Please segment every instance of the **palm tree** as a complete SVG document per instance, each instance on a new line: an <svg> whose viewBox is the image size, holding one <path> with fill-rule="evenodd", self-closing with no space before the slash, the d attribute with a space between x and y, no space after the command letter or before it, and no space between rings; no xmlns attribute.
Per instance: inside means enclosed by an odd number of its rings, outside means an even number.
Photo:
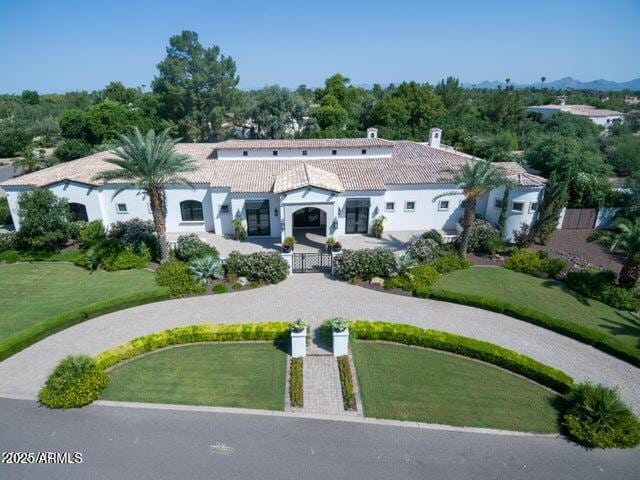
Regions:
<svg viewBox="0 0 640 480"><path fill-rule="evenodd" d="M47 163L44 149L36 149L34 145L30 143L20 154L20 158L13 161L13 167L14 173L20 170L22 174L28 174L47 167Z"/></svg>
<svg viewBox="0 0 640 480"><path fill-rule="evenodd" d="M178 153L175 148L177 141L169 137L167 129L157 135L154 130L150 130L143 136L137 127L131 135L119 135L121 146L114 150L115 157L104 160L119 168L98 173L93 179L109 181L117 180L119 186L112 198L124 191L130 189L136 189L142 191L149 198L155 229L159 239L161 248L161 261L166 261L168 254L168 248L166 240L165 205L164 186L172 184L186 186L194 190L193 184L182 175L196 169L195 161L186 155Z"/></svg>
<svg viewBox="0 0 640 480"><path fill-rule="evenodd" d="M611 252L622 252L625 256L625 261L618 277L618 283L625 288L634 288L640 277L640 218L632 220L625 218L618 218L613 222L608 230L600 232L596 235L595 239L605 244L609 245Z"/></svg>
<svg viewBox="0 0 640 480"><path fill-rule="evenodd" d="M489 191L500 186L509 186L511 182L505 177L505 173L503 169L494 165L490 162L485 160L475 160L469 161L458 170L450 169L445 170L446 174L452 175L446 182L455 184L462 190L466 198L466 203L462 223L463 230L459 244L459 253L464 257L467 253L468 243L475 217L477 200ZM459 195L460 191L449 191L441 194L435 197L434 201L444 196Z"/></svg>
<svg viewBox="0 0 640 480"><path fill-rule="evenodd" d="M210 290L210 280L224 278L224 268L222 262L219 258L210 255L198 258L197 258L191 263L190 270L191 275L194 280L206 285L208 293Z"/></svg>
<svg viewBox="0 0 640 480"><path fill-rule="evenodd" d="M544 87L544 82L546 81L546 77L544 76L542 76L541 79L541 89L545 88Z"/></svg>

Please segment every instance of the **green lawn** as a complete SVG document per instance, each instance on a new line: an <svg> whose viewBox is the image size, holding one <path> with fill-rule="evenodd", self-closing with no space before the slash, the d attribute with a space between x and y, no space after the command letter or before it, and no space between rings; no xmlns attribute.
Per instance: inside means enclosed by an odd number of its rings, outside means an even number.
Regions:
<svg viewBox="0 0 640 480"><path fill-rule="evenodd" d="M29 263L31 264L15 264L0 266L0 340L11 334L16 333L34 324L56 315L102 301L145 291L160 290L155 283L154 274L145 270L134 270L115 272L96 271L91 272L70 264Z"/></svg>
<svg viewBox="0 0 640 480"><path fill-rule="evenodd" d="M628 312L620 311L598 301L586 298L557 282L512 271L504 268L473 267L465 270L459 270L441 277L433 288L462 293L492 297L516 306L525 307L579 326L586 327L605 334L634 349L640 356L640 321Z"/></svg>
<svg viewBox="0 0 640 480"><path fill-rule="evenodd" d="M351 345L359 383L365 416L371 417L475 427L482 427L524 431L553 433L558 431L558 425L560 397L536 384L493 366L449 354L400 345L356 341Z"/></svg>
<svg viewBox="0 0 640 480"><path fill-rule="evenodd" d="M101 398L109 400L250 408L277 410L284 410L287 355L283 350L270 343L213 343L178 347L159 351L123 364L112 371L110 383Z"/></svg>

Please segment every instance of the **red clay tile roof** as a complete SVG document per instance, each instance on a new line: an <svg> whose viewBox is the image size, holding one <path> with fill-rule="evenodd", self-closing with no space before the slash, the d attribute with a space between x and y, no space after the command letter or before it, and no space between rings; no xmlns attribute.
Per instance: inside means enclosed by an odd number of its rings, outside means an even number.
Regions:
<svg viewBox="0 0 640 480"><path fill-rule="evenodd" d="M241 159L229 159L223 160L216 158L215 151L219 144L177 144L177 150L194 158L198 166L197 170L184 176L193 182L223 188L228 188L233 192L269 192L283 188L280 183L299 180L304 164L314 168L305 170L306 182L326 182L333 189L340 185L345 190L385 190L388 185L432 184L447 183L449 169L456 169L475 158L449 148L432 148L427 145L408 141L388 142L393 145L392 155L350 158L323 158L295 159L277 158L261 160ZM103 183L93 179L96 173L116 167L104 161L112 156L112 152L101 152L84 158L64 163L36 172L5 181L1 186L24 185L40 187L64 181L72 181L96 186ZM519 186L543 186L546 180L514 162L498 163ZM279 175L281 180L277 187L275 185Z"/></svg>

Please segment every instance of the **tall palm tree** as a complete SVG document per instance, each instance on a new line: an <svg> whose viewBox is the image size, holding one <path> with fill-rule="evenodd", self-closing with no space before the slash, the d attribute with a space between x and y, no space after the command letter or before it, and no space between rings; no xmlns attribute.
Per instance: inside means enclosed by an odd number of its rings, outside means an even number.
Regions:
<svg viewBox="0 0 640 480"><path fill-rule="evenodd" d="M459 244L459 253L464 256L467 254L469 239L475 218L476 206L478 199L494 188L502 186L508 187L511 183L506 177L503 168L495 166L491 162L484 160L469 161L458 170L448 169L443 172L450 176L446 181L457 185L463 192L466 198L466 203L462 223L463 230ZM445 196L455 195L459 195L460 191L450 191L441 194L435 197L434 201Z"/></svg>
<svg viewBox="0 0 640 480"><path fill-rule="evenodd" d="M622 252L625 256L625 261L618 277L618 283L625 288L634 288L640 277L640 218L632 220L625 218L617 218L611 225L609 229L598 233L595 238L610 247L610 252Z"/></svg>
<svg viewBox="0 0 640 480"><path fill-rule="evenodd" d="M544 76L542 76L541 79L541 89L545 88L544 87L544 82L546 81L546 77Z"/></svg>
<svg viewBox="0 0 640 480"><path fill-rule="evenodd" d="M22 174L26 174L34 172L48 166L45 156L45 149L38 149L31 143L20 152L20 157L13 161L13 169L15 174L19 169Z"/></svg>
<svg viewBox="0 0 640 480"><path fill-rule="evenodd" d="M193 184L182 175L196 169L195 161L186 155L177 152L175 146L178 141L169 137L168 129L156 135L155 130L150 130L144 135L136 128L131 135L119 135L121 146L114 150L115 157L104 160L119 168L101 172L94 176L95 180L116 181L119 186L112 198L128 189L136 189L142 191L149 199L156 232L160 241L162 262L168 258L168 248L166 240L165 207L164 185L182 185L194 189Z"/></svg>

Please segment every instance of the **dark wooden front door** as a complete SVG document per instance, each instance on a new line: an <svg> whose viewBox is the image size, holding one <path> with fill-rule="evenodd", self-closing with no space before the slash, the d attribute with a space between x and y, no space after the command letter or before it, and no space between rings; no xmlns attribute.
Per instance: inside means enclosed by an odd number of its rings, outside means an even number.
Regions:
<svg viewBox="0 0 640 480"><path fill-rule="evenodd" d="M597 209L566 209L562 225L562 229L594 229L597 216Z"/></svg>

